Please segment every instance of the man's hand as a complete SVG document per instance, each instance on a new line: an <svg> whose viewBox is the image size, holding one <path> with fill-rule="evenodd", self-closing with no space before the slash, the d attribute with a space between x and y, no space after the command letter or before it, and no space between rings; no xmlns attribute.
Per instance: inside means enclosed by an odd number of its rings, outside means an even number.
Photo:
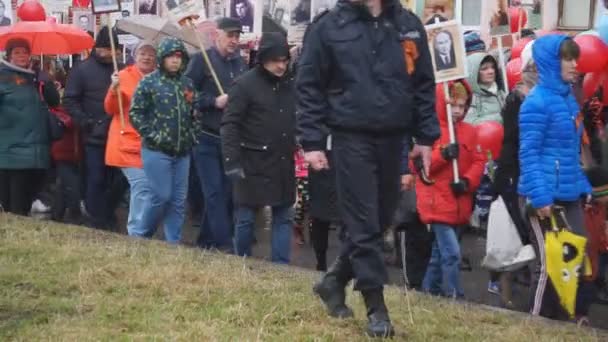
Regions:
<svg viewBox="0 0 608 342"><path fill-rule="evenodd" d="M309 152L304 152L304 158L305 162L309 165L316 171L320 171L325 169L329 169L329 164L325 154L323 151L313 151Z"/></svg>
<svg viewBox="0 0 608 342"><path fill-rule="evenodd" d="M593 197L591 194L587 194L583 199L584 204L584 208L585 210L589 210L593 208Z"/></svg>
<svg viewBox="0 0 608 342"><path fill-rule="evenodd" d="M215 100L215 104L216 108L221 109L223 109L222 110L226 108L228 101L228 95L226 94L218 96Z"/></svg>
<svg viewBox="0 0 608 342"><path fill-rule="evenodd" d="M117 90L120 84L119 77L117 72L114 72L111 76L111 89L115 91Z"/></svg>
<svg viewBox="0 0 608 342"><path fill-rule="evenodd" d="M409 174L405 174L401 176L401 190L404 191L408 191L412 189L413 189L415 182L415 178L413 175Z"/></svg>
<svg viewBox="0 0 608 342"><path fill-rule="evenodd" d="M552 207L553 206L549 205L542 208L537 209L537 214L541 219L550 218L552 214Z"/></svg>
<svg viewBox="0 0 608 342"><path fill-rule="evenodd" d="M430 174L431 160L432 150L431 146L427 146L421 145L416 144L410 153L409 159L414 159L418 157L421 157L425 174L428 175Z"/></svg>

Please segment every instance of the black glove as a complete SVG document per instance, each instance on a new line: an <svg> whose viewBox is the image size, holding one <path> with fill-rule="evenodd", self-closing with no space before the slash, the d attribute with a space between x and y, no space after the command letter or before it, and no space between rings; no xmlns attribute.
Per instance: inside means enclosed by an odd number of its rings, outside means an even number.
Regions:
<svg viewBox="0 0 608 342"><path fill-rule="evenodd" d="M447 145L441 149L441 156L445 159L443 160L450 161L456 159L459 157L459 146L457 143L455 143Z"/></svg>
<svg viewBox="0 0 608 342"><path fill-rule="evenodd" d="M236 167L225 171L226 176L233 181L235 181L240 180L245 178L244 170L240 167Z"/></svg>
<svg viewBox="0 0 608 342"><path fill-rule="evenodd" d="M469 182L466 178L461 178L458 182L454 182L450 184L451 189L453 193L457 196L465 194L469 192Z"/></svg>

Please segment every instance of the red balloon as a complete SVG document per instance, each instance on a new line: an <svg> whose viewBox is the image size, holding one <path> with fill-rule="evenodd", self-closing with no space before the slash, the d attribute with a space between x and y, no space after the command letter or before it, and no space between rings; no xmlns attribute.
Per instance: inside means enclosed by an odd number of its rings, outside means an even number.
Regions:
<svg viewBox="0 0 608 342"><path fill-rule="evenodd" d="M580 56L577 62L577 70L582 73L597 72L605 69L605 67L608 62L608 48L601 39L602 38L592 35L580 35L574 38L574 40L580 47Z"/></svg>
<svg viewBox="0 0 608 342"><path fill-rule="evenodd" d="M19 6L17 10L17 14L18 18L22 21L46 21L46 16L44 8L41 3L37 0L26 0Z"/></svg>
<svg viewBox="0 0 608 342"><path fill-rule="evenodd" d="M503 125L499 123L494 121L486 121L476 126L477 136L477 141L484 153L490 152L493 160L495 160L499 158L502 146L504 135L504 130Z"/></svg>
<svg viewBox="0 0 608 342"><path fill-rule="evenodd" d="M506 66L507 82L508 80L509 91L511 91L517 83L521 81L522 77L522 62L521 58L516 58L509 61Z"/></svg>
<svg viewBox="0 0 608 342"><path fill-rule="evenodd" d="M534 39L530 37L526 37L521 39L514 43L511 49L511 59L513 59L520 58L523 51L526 45L530 42L534 40Z"/></svg>
<svg viewBox="0 0 608 342"><path fill-rule="evenodd" d="M596 72L592 73L587 73L584 78L583 83L583 91L584 99L586 100L592 97L597 91L604 81L605 77L605 72Z"/></svg>
<svg viewBox="0 0 608 342"><path fill-rule="evenodd" d="M519 32L520 29L525 27L527 23L527 14L526 10L520 7L510 7L509 10L510 23L511 33L515 33ZM521 18L521 26L519 26L520 24L520 16Z"/></svg>

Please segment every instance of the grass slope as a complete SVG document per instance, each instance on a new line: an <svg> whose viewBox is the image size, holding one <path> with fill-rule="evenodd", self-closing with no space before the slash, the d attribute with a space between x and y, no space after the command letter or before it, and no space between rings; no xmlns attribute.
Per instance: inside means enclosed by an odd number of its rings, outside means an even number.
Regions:
<svg viewBox="0 0 608 342"><path fill-rule="evenodd" d="M0 214L0 340L64 340L75 341L98 340L269 341L346 341L365 340L362 332L366 322L363 304L359 296L350 294L348 301L355 310L356 318L345 321L328 318L319 302L311 295L311 285L318 277L317 273L186 248L169 246L157 241L141 241L87 229L25 219ZM411 315L401 289L388 288L387 299L398 334L396 340L423 341L596 341L608 339L602 332L578 328L570 324L554 324L524 315L514 314L440 300L416 293L410 293Z"/></svg>

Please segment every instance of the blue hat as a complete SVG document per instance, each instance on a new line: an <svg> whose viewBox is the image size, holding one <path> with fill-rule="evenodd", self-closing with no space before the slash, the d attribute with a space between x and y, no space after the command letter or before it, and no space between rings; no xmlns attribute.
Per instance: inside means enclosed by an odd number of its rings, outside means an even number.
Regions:
<svg viewBox="0 0 608 342"><path fill-rule="evenodd" d="M486 46L484 42L481 38L479 32L475 31L468 31L464 33L465 47L466 53L479 52L483 52L486 50Z"/></svg>

